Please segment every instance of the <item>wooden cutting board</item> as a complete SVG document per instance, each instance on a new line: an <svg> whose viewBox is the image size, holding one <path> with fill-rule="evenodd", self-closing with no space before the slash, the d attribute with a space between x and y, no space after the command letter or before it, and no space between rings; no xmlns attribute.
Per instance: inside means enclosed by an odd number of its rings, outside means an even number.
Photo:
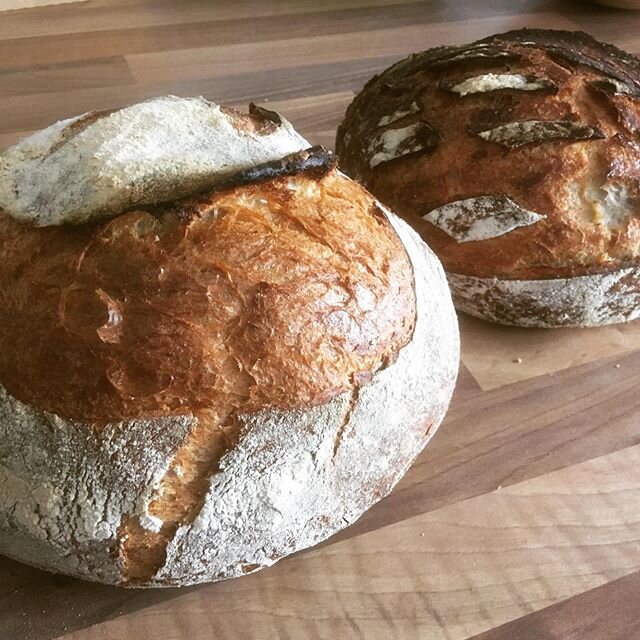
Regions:
<svg viewBox="0 0 640 640"><path fill-rule="evenodd" d="M173 640L241 638L485 640L596 639L634 640L640 636L640 323L589 330L527 330L499 327L461 316L463 352L458 385L450 411L438 434L391 496L372 509L356 525L322 545L257 574L233 581L181 590L126 591L55 576L0 558L0 640L163 638ZM640 16L584 3L515 0L426 2L399 0L237 0L233 2L149 0L83 2L0 13L0 147L57 119L95 108L115 107L157 94L203 95L227 104L266 103L283 112L313 142L332 146L335 128L352 96L368 77L409 52L438 44L465 42L493 32L524 26L584 29L637 53L640 49Z"/></svg>

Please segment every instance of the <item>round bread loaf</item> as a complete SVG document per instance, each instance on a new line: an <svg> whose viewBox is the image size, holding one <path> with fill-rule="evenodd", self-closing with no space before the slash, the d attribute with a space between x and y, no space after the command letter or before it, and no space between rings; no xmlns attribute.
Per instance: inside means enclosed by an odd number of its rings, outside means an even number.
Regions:
<svg viewBox="0 0 640 640"><path fill-rule="evenodd" d="M248 115L201 100L166 97L109 113L92 113L54 125L6 151L0 163L0 552L39 567L97 581L133 587L183 585L234 577L260 569L347 526L392 489L443 419L456 380L459 350L457 322L440 262L409 227L381 206L362 187L337 171L331 153L312 147L275 113L252 106Z"/></svg>
<svg viewBox="0 0 640 640"><path fill-rule="evenodd" d="M342 168L413 225L444 263L456 306L471 315L506 324L543 327L599 325L630 320L640 315L640 61L612 46L599 43L586 34L557 31L523 30L493 36L465 46L434 48L406 58L372 79L353 101L338 132L337 148Z"/></svg>

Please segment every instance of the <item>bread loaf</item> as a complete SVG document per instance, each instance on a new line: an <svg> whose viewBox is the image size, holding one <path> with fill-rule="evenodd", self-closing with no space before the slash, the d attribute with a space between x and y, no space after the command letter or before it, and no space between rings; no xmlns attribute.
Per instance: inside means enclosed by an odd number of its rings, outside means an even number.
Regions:
<svg viewBox="0 0 640 640"><path fill-rule="evenodd" d="M372 79L350 105L336 140L342 168L413 225L444 263L456 306L475 316L507 324L544 327L597 325L630 320L640 315L640 62L630 55L581 33L524 29L490 37L468 45L436 48L408 57Z"/></svg>
<svg viewBox="0 0 640 640"><path fill-rule="evenodd" d="M53 126L17 144L0 158L0 475L0 553L46 569L101 582L134 587L183 585L244 575L320 541L353 522L395 485L443 419L455 382L459 351L456 319L440 263L412 231L357 184L337 171L333 155L319 147L312 147L276 114L253 106L247 115L198 99L166 97L112 112L88 114Z"/></svg>

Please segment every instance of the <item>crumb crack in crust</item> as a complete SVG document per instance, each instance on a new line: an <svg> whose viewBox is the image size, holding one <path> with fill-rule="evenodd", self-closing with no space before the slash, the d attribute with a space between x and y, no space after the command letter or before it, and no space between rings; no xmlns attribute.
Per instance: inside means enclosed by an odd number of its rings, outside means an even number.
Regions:
<svg viewBox="0 0 640 640"><path fill-rule="evenodd" d="M371 79L350 105L338 132L336 146L342 169L358 178L378 197L413 225L440 257L448 273L476 278L520 281L565 278L617 272L640 262L640 62L630 55L582 33L525 29L492 36L478 42L454 47L438 47L408 57ZM445 218L424 215L450 203L477 199L476 216L487 227L483 197L507 197L524 210L545 217L532 224L514 225L505 233L478 237L471 243L467 234L450 234ZM390 157L372 165L371 137L379 135L378 123L412 103L420 107L400 122L405 126L422 121L437 133L437 145L407 156ZM622 314L613 311L623 294L611 291L611 321ZM536 90L522 90L530 81L533 85L541 78L549 86ZM461 218L470 229L474 211L467 211ZM628 296L626 317L633 312L634 299ZM603 323L604 315L593 313L593 323Z"/></svg>

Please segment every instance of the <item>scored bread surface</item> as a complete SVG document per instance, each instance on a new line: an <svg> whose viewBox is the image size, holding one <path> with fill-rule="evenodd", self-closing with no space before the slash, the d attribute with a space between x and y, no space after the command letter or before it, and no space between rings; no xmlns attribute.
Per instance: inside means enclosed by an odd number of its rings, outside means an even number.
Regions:
<svg viewBox="0 0 640 640"><path fill-rule="evenodd" d="M577 317L574 311L548 308L550 284L542 285L535 301L536 281L584 277L571 289L578 291L588 280L605 293L597 312L587 303L578 324L599 324L634 317L634 300L599 276L635 268L640 258L640 63L634 57L581 33L527 29L496 35L468 45L435 48L406 58L372 79L351 104L337 135L337 149L343 170L360 180L379 198L416 228L442 261L457 300L466 300L464 309L479 315L491 319L506 316L499 308L492 316L489 310L502 294L520 296L521 282L530 281L531 309L518 305L524 324L530 325L539 311L543 326L562 325ZM412 132L427 131L419 150ZM478 295L478 287L487 285L493 293ZM509 322L518 324L518 312L513 312ZM394 141L388 148L379 147L382 140ZM580 304L580 294L576 294L574 307ZM456 288L465 282L466 293Z"/></svg>
<svg viewBox="0 0 640 640"><path fill-rule="evenodd" d="M264 567L347 526L393 487L440 423L449 401L457 371L458 339L455 315L440 263L411 230L336 169L326 151L310 149L300 137L296 148L247 167L243 160L232 173L211 164L211 185L185 197L182 186L148 189L142 202L80 222L76 199L57 210L57 222L44 224L39 209L27 225L10 207L0 214L4 269L0 277L0 414L0 552L31 564L93 580L129 586L181 585L232 577ZM267 118L269 129L290 126L273 114L233 115L238 138ZM100 126L104 113L72 131L56 128L62 146ZM75 152L95 149L92 141Z"/></svg>

